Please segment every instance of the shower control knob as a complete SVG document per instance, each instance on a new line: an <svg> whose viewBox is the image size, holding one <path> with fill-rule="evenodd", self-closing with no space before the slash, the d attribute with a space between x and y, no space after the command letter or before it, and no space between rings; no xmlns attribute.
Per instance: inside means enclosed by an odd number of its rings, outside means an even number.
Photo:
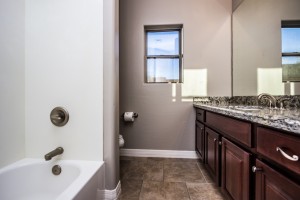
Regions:
<svg viewBox="0 0 300 200"><path fill-rule="evenodd" d="M69 115L67 111L64 108L60 107L56 107L51 111L50 115L50 119L52 123L56 126L60 126L59 127L63 126L67 123L69 119Z"/></svg>

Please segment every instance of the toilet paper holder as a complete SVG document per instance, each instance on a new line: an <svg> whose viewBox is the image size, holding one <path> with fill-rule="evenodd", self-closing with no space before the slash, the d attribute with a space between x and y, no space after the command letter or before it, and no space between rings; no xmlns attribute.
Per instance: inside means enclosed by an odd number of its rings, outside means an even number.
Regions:
<svg viewBox="0 0 300 200"><path fill-rule="evenodd" d="M133 116L134 118L138 118L138 113L135 113L134 111ZM124 112L121 116L121 118L124 118L125 113Z"/></svg>

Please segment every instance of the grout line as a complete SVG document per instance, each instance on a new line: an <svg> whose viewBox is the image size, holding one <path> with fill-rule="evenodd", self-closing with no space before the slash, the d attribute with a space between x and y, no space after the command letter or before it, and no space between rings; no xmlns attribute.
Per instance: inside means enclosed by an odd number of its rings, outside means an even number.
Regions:
<svg viewBox="0 0 300 200"><path fill-rule="evenodd" d="M203 172L202 173L202 169L200 167L198 162L197 161L197 165L205 181L205 183L208 183L207 179Z"/></svg>
<svg viewBox="0 0 300 200"><path fill-rule="evenodd" d="M144 180L142 180L142 185L141 183L140 191L138 197L140 200L141 198L141 194L144 182Z"/></svg>
<svg viewBox="0 0 300 200"><path fill-rule="evenodd" d="M191 200L191 196L187 186L187 182L185 182L186 189L190 200Z"/></svg>
<svg viewBox="0 0 300 200"><path fill-rule="evenodd" d="M165 182L165 158L163 161L163 182Z"/></svg>

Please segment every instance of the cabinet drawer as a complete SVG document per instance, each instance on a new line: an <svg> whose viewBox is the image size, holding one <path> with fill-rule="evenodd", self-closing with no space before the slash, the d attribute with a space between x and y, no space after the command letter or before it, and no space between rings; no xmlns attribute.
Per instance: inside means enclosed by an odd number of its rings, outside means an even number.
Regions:
<svg viewBox="0 0 300 200"><path fill-rule="evenodd" d="M221 132L224 133L242 143L250 147L252 146L251 133L251 123L249 123L233 119L209 112L207 112L206 115L206 123L210 126L215 128Z"/></svg>
<svg viewBox="0 0 300 200"><path fill-rule="evenodd" d="M197 121L204 122L205 120L205 111L201 109L196 109L196 117Z"/></svg>
<svg viewBox="0 0 300 200"><path fill-rule="evenodd" d="M298 161L295 157L293 161L289 159L293 159L292 156L294 155L299 157L300 155L300 140L299 138L288 135L283 134L279 132L264 128L258 126L257 131L257 152L285 167L297 173L298 174L300 174L300 162L298 157ZM281 150L277 149L280 148Z"/></svg>

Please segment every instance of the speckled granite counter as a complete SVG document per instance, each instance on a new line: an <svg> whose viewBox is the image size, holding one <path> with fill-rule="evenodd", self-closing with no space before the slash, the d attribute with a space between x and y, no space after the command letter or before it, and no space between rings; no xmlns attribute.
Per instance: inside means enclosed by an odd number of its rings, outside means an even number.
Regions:
<svg viewBox="0 0 300 200"><path fill-rule="evenodd" d="M245 110L241 110L236 106L222 106L206 105L198 102L194 102L194 107L199 108L217 113L252 122L270 127L290 132L300 136L300 109L287 109L283 110L277 109L270 109L266 107L245 107L244 105Z"/></svg>

